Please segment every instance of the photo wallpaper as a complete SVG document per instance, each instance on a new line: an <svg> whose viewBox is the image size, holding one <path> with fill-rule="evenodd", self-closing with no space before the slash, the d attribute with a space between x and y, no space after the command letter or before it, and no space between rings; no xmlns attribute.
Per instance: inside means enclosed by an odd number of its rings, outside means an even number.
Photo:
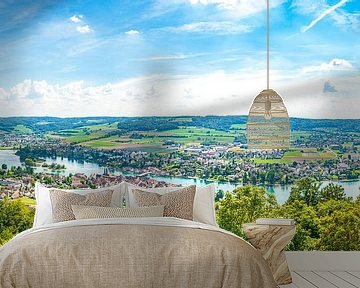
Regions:
<svg viewBox="0 0 360 288"><path fill-rule="evenodd" d="M0 166L0 219L6 220L12 205L20 205L19 216L22 224L0 225L0 246L18 233L32 226L36 206L35 183L66 189L103 187L126 181L144 187L164 187L215 184L216 218L218 226L244 237L243 223L253 222L258 218L289 218L295 221L296 233L287 250L360 250L360 94L360 2L355 0L270 0L268 27L266 0L200 0L104 1L0 0ZM269 70L267 70L267 30L269 34Z"/></svg>

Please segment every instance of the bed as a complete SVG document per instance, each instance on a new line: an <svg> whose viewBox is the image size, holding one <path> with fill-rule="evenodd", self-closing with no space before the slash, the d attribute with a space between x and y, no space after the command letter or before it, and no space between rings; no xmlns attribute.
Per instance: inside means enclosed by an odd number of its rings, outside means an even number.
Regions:
<svg viewBox="0 0 360 288"><path fill-rule="evenodd" d="M219 287L268 288L277 287L267 264L259 252L243 239L214 225L172 217L138 217L129 218L81 219L55 223L50 223L35 227L19 234L0 249L0 288L21 287L47 288L86 287L137 287L154 287L158 288L185 287Z"/></svg>

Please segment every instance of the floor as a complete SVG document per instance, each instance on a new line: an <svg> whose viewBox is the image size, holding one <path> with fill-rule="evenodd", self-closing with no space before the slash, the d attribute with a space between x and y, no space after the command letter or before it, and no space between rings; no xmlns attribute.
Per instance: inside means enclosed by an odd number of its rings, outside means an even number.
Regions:
<svg viewBox="0 0 360 288"><path fill-rule="evenodd" d="M286 254L290 270L292 274L293 282L292 284L279 286L282 288L360 288L360 252L288 252Z"/></svg>
<svg viewBox="0 0 360 288"><path fill-rule="evenodd" d="M281 288L351 288L360 287L360 272L348 271L293 271L292 274L293 279L293 283L288 285L282 285Z"/></svg>

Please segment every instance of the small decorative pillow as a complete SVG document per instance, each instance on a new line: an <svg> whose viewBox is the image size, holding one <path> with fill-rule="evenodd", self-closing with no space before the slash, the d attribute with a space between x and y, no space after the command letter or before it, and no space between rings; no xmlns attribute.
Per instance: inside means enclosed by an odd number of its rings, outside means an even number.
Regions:
<svg viewBox="0 0 360 288"><path fill-rule="evenodd" d="M151 217L163 217L164 206L154 206L146 207L130 208L108 207L89 206L77 205L71 205L74 214L76 219L86 219L109 218L128 218Z"/></svg>
<svg viewBox="0 0 360 288"><path fill-rule="evenodd" d="M53 219L54 223L64 221L75 220L75 216L72 210L71 205L76 205L99 206L106 207L110 206L112 198L113 190L107 190L103 192L99 192L89 193L85 195L81 195L76 193L67 192L60 190L51 188L49 192L52 206Z"/></svg>
<svg viewBox="0 0 360 288"><path fill-rule="evenodd" d="M189 220L193 220L193 206L196 189L196 185L191 185L193 186L186 187L182 189L167 193L163 195L157 193L149 192L144 191L137 189L132 190L133 195L137 204L139 207L150 206L155 206L164 205L164 217L175 217Z"/></svg>

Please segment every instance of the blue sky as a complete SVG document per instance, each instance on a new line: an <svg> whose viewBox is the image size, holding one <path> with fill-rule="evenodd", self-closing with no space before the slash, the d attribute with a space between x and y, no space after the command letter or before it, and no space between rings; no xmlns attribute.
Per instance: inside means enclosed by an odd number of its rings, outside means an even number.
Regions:
<svg viewBox="0 0 360 288"><path fill-rule="evenodd" d="M253 99L266 85L266 56L265 51L266 19L266 0L168 0L146 1L43 1L1 0L0 5L0 116L25 115L48 116L92 116L101 115L124 116L165 115L243 115L247 113ZM360 2L356 0L271 0L271 59L270 86L283 96L291 116L317 118L360 118Z"/></svg>

